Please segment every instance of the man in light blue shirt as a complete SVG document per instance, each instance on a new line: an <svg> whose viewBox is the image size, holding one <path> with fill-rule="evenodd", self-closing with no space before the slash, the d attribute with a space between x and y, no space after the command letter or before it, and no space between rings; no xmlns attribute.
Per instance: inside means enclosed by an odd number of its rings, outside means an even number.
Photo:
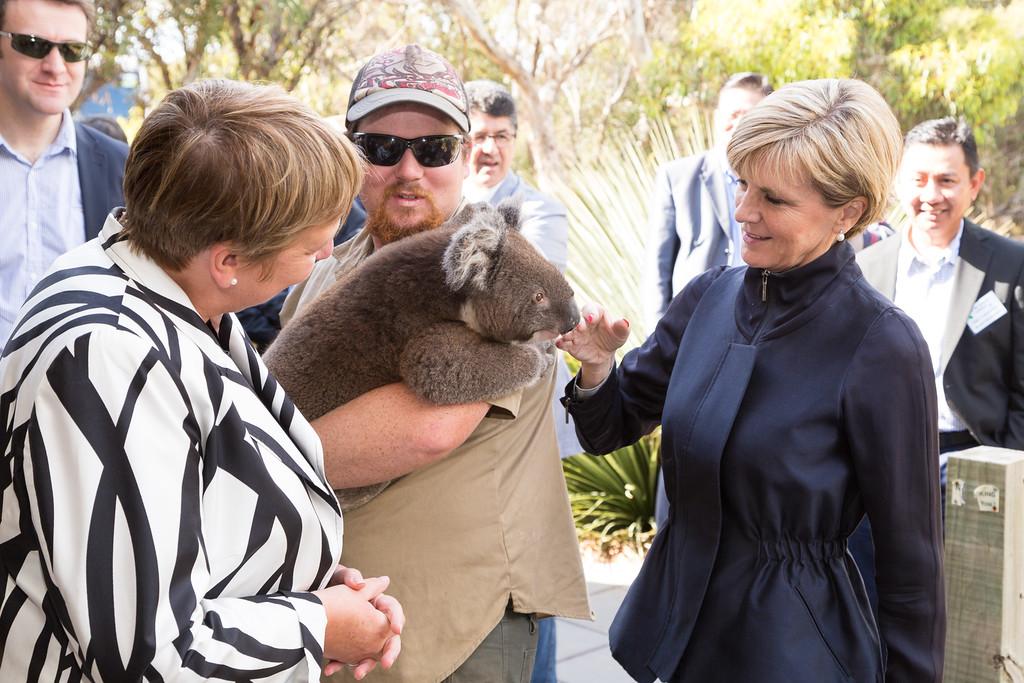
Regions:
<svg viewBox="0 0 1024 683"><path fill-rule="evenodd" d="M97 234L107 212L122 202L121 183L127 146L72 121L69 106L80 93L90 49L87 40L94 9L92 0L0 0L0 224L4 237L4 248L0 252L0 348L7 343L20 307L57 256Z"/></svg>
<svg viewBox="0 0 1024 683"><path fill-rule="evenodd" d="M514 101L507 89L494 81L478 80L465 83L470 104L471 131L470 172L464 187L464 197L471 202L485 201L493 205L509 197L518 196L522 199L522 234L551 262L564 272L567 266L569 225L565 207L555 199L540 192L524 181L511 168L518 122Z"/></svg>

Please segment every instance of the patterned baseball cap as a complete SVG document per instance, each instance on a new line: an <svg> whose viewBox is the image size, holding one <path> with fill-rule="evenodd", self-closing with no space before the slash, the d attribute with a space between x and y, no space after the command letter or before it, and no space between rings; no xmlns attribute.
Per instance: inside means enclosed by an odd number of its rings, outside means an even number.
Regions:
<svg viewBox="0 0 1024 683"><path fill-rule="evenodd" d="M467 100L462 81L451 64L435 52L413 44L375 55L361 68L354 81L348 103L346 121L350 130L357 121L380 108L397 103L417 103L434 108L452 119L464 133L470 131Z"/></svg>

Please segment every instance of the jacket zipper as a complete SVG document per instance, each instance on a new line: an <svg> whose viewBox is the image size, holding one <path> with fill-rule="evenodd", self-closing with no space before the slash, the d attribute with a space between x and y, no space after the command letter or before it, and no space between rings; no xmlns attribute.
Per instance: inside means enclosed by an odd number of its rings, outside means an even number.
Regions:
<svg viewBox="0 0 1024 683"><path fill-rule="evenodd" d="M770 306L767 300L767 285L769 276L774 275L772 271L766 269L762 271L761 282L761 301L766 305L761 319L757 324L750 343L755 344L759 341L767 323L769 318L768 314Z"/></svg>
<svg viewBox="0 0 1024 683"><path fill-rule="evenodd" d="M762 303L767 302L767 287L768 277L772 274L770 270L765 269L762 273L761 294L761 299Z"/></svg>

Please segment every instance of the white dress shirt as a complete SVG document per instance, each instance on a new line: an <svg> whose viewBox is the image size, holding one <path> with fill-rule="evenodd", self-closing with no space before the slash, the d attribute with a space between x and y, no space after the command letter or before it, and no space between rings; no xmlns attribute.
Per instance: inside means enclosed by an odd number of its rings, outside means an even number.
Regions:
<svg viewBox="0 0 1024 683"><path fill-rule="evenodd" d="M963 230L962 219L958 232L948 246L942 249L930 248L920 251L911 243L909 233L905 234L899 251L894 303L908 314L919 327L929 348L935 379L938 409L938 426L940 432L952 432L965 430L966 426L951 409L946 401L942 379L941 354L948 315L954 292L954 285L960 261L959 252ZM940 456L940 461L945 462L945 456Z"/></svg>

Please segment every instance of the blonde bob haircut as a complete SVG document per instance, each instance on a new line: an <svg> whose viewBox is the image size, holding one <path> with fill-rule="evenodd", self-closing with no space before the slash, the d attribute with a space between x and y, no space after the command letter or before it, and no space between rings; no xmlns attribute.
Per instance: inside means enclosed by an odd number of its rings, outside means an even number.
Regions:
<svg viewBox="0 0 1024 683"><path fill-rule="evenodd" d="M806 181L819 193L827 205L839 208L859 196L866 201L864 213L845 234L850 238L883 217L902 152L902 137L898 121L880 94L865 82L851 79L820 79L789 84L765 98L740 119L726 148L730 166L742 177L754 171L795 182Z"/></svg>
<svg viewBox="0 0 1024 683"><path fill-rule="evenodd" d="M131 146L126 165L124 188L126 210L121 219L123 234L135 249L172 272L183 269L197 254L216 243L230 243L242 260L266 263L305 230L346 216L363 181L364 165L353 145L338 131L278 86L249 84L227 80L203 80L171 92L144 121Z"/></svg>

